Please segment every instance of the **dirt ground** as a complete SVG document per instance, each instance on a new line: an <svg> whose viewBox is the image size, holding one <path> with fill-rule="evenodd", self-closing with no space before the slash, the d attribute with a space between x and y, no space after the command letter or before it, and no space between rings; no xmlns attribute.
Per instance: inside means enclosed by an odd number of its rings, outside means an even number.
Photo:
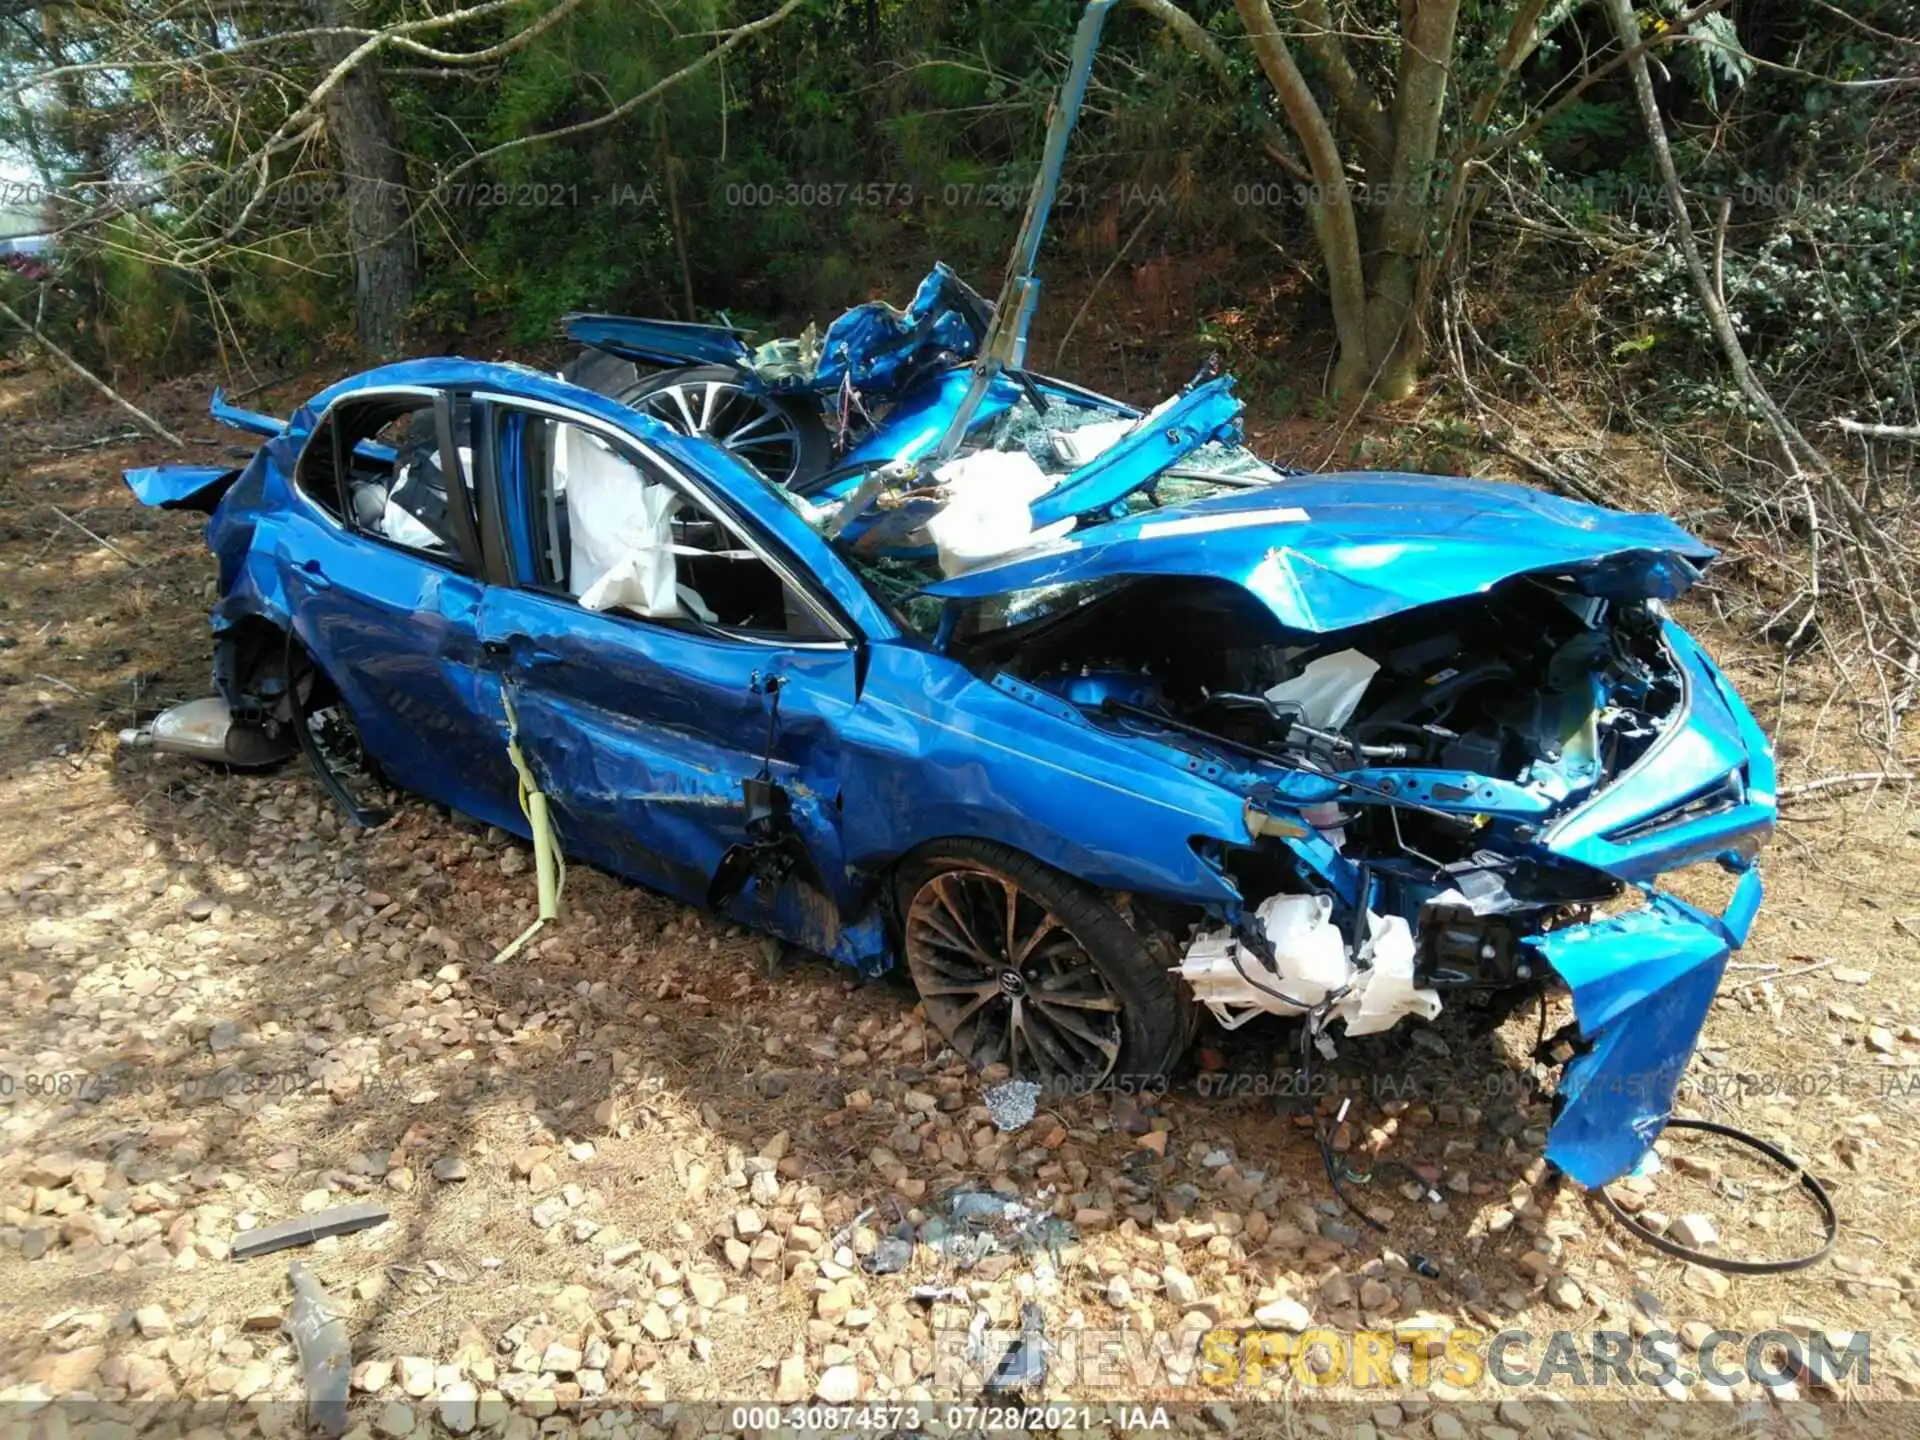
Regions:
<svg viewBox="0 0 1920 1440"><path fill-rule="evenodd" d="M518 842L416 800L374 832L348 829L300 765L247 777L120 745L121 729L208 689L205 615L213 583L197 517L141 510L118 479L123 466L180 458L103 406L17 369L0 379L0 1068L0 1420L67 1433L55 1400L92 1396L100 1416L142 1429L297 1432L304 1387L284 1320L291 1256L323 1285L351 1335L355 1426L393 1440L438 1428L694 1434L759 1427L743 1404L874 1406L807 1417L855 1433L1168 1425L1223 1433L1382 1436L1916 1432L1920 1061L1920 825L1900 785L1791 787L1865 768L1851 692L1716 620L1713 591L1686 611L1779 739L1787 803L1758 926L1716 1004L1684 1095L1687 1113L1740 1123L1800 1156L1834 1193L1842 1228L1831 1258L1793 1276L1735 1277L1665 1259L1544 1172L1545 1105L1526 1084L1533 1012L1484 1033L1464 1007L1423 1035L1344 1044L1326 1107L1348 1104L1335 1139L1379 1234L1334 1198L1301 1097L1277 1092L1293 1057L1285 1031L1202 1036L1200 1070L1159 1096L1064 1099L1012 1134L989 1124L980 1079L943 1053L903 981L869 983L579 865L568 878L569 918L505 966L490 959L533 915L531 858ZM1657 1174L1616 1187L1624 1203L1668 1219L1707 1216L1728 1256L1788 1256L1819 1244L1819 1218L1789 1178L1675 1133ZM1506 1369L1545 1370L1559 1331L1585 1356L1596 1333L1676 1332L1671 1383L1580 1387L1565 1367L1525 1386L1428 1367L1427 1346L1518 1330ZM993 1188L1062 1223L993 1221L1001 1246L983 1257L921 1243L895 1274L883 1262L901 1224L950 1213L955 1187ZM1776 1386L1710 1383L1695 1352L1708 1329L1732 1331L1718 1369L1739 1370L1750 1335L1769 1364L1866 1331L1871 1362L1829 1385L1805 1368ZM1039 1417L980 1413L982 1370L1037 1321L1052 1342ZM231 1250L252 1229L360 1199L387 1207L386 1224L243 1264ZM181 382L141 398L210 463L249 448L204 418L204 384ZM1215 1327L1317 1335L1253 1374L1195 1361ZM1394 1363L1363 1386L1328 1358L1397 1327ZM319 381L252 396L260 408L288 407Z"/></svg>

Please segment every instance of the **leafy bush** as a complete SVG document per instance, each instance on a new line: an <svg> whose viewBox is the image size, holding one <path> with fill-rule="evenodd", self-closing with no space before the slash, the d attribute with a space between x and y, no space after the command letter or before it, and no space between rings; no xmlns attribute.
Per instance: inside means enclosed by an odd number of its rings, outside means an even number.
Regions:
<svg viewBox="0 0 1920 1440"><path fill-rule="evenodd" d="M1916 389L1920 387L1920 353L1898 339L1920 308L1920 205L1889 206L1863 201L1812 200L1781 213L1743 250L1728 249L1724 258L1724 288L1731 319L1755 366L1779 396L1835 402L1861 415L1900 419L1913 413ZM1626 277L1628 302L1643 309L1648 329L1677 341L1704 375L1717 375L1717 350L1677 248L1662 247ZM1717 380L1708 392L1725 398L1731 391Z"/></svg>

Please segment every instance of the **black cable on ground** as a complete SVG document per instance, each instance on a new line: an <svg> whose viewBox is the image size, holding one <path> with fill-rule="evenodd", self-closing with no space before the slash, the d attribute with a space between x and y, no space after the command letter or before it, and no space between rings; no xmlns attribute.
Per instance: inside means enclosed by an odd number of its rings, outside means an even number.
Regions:
<svg viewBox="0 0 1920 1440"><path fill-rule="evenodd" d="M1680 1259L1726 1273L1752 1275L1785 1273L1809 1268L1827 1256L1836 1242L1839 1223L1836 1207L1822 1183L1777 1146L1732 1126L1708 1120L1675 1118L1668 1121L1666 1129L1690 1129L1719 1135L1756 1151L1788 1170L1798 1174L1801 1184L1822 1215L1825 1226L1825 1242L1816 1250L1803 1256L1780 1260L1752 1261L1713 1255L1681 1244L1652 1231L1621 1208L1604 1186L1596 1192L1602 1203L1619 1223L1657 1250Z"/></svg>
<svg viewBox="0 0 1920 1440"><path fill-rule="evenodd" d="M1373 1230L1381 1234L1390 1234L1388 1227L1363 1210L1344 1188L1333 1148L1320 1115L1311 1082L1314 1044L1329 1005L1324 1002L1303 1018L1301 1032L1301 1054L1300 1073L1301 1087L1314 1107L1313 1115L1315 1138L1331 1187L1346 1208Z"/></svg>

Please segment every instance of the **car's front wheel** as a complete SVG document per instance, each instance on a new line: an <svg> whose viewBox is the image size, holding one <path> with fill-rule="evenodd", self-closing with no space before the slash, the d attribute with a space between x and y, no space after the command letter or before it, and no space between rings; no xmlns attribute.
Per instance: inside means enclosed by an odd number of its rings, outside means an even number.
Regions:
<svg viewBox="0 0 1920 1440"><path fill-rule="evenodd" d="M1104 1080L1145 1082L1162 1076L1177 1063L1191 1035L1191 1000L1177 989L1164 958L1099 893L1021 853L989 841L958 840L937 844L903 864L897 883L905 962L931 1024L976 1067L1002 1063L1021 1079L1091 1085Z"/></svg>

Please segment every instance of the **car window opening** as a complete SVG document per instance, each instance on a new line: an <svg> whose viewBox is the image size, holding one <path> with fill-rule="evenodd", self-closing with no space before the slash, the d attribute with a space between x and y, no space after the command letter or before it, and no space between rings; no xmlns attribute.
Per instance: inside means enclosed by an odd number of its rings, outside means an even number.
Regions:
<svg viewBox="0 0 1920 1440"><path fill-rule="evenodd" d="M534 477L534 532L542 583L571 595L585 609L666 622L691 622L727 630L810 639L830 638L828 630L774 569L727 525L659 474L629 458L585 428L556 420L528 419L527 441Z"/></svg>

